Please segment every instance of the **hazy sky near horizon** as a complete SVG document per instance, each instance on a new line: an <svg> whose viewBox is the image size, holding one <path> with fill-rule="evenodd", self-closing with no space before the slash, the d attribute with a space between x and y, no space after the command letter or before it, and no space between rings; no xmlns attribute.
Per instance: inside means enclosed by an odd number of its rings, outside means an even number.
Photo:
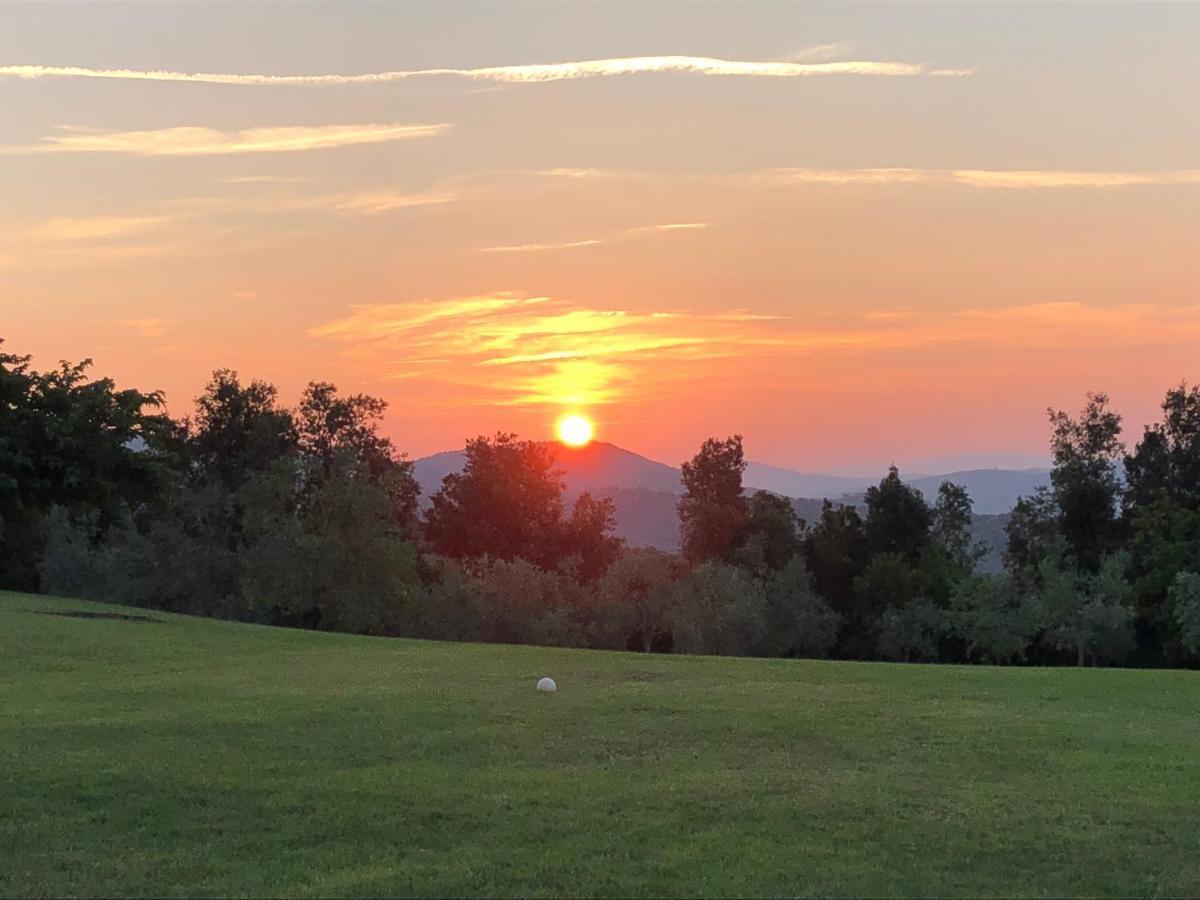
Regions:
<svg viewBox="0 0 1200 900"><path fill-rule="evenodd" d="M1047 404L1077 410L1088 390L1108 390L1135 437L1170 385L1197 378L1200 319L1200 4L537 3L115 4L0 4L0 338L41 365L87 356L124 385L166 389L172 414L184 415L216 366L276 382L288 403L314 378L389 400L388 433L413 456L462 445L463 438L500 429L547 438L559 413L578 409L598 421L597 437L676 464L707 436L742 432L751 458L798 469L835 471L1033 464L1045 456Z"/></svg>

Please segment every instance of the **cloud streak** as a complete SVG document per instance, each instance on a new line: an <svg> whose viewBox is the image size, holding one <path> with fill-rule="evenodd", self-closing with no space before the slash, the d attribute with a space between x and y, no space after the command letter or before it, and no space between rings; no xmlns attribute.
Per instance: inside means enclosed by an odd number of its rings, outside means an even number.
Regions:
<svg viewBox="0 0 1200 900"><path fill-rule="evenodd" d="M143 232L166 223L168 218L153 216L109 216L104 217L70 218L54 218L28 232L28 236L34 240L48 242L103 240L122 237Z"/></svg>
<svg viewBox="0 0 1200 900"><path fill-rule="evenodd" d="M1054 188L1114 188L1140 186L1200 185L1200 169L1144 171L1042 170L978 170L956 169L879 168L845 169L777 168L753 174L754 181L783 185L869 185L948 184L988 189L1024 190Z"/></svg>
<svg viewBox="0 0 1200 900"><path fill-rule="evenodd" d="M112 153L145 156L196 156L307 151L438 136L452 128L450 124L360 124L254 128L234 131L225 131L204 127L184 127L139 131L109 131L62 126L59 134L48 136L38 145L0 145L0 153L13 154L70 153Z"/></svg>
<svg viewBox="0 0 1200 900"><path fill-rule="evenodd" d="M612 58L577 61L468 68L434 68L358 74L275 75L251 73L216 73L126 69L103 69L74 66L14 65L0 66L0 78L31 80L58 78L75 78L194 83L240 86L286 87L333 86L381 84L422 78L445 77L510 84L541 83L627 75L675 73L715 76L767 78L793 78L831 76L913 77L928 74L969 74L968 70L950 70L931 68L922 63L864 60L828 61L750 61L691 56L673 55Z"/></svg>
<svg viewBox="0 0 1200 900"><path fill-rule="evenodd" d="M1187 347L1200 338L1200 305L1174 307L1156 304L1097 306L1070 301L962 311L948 315L884 309L853 314L782 316L737 309L717 312L666 310L649 312L596 308L551 298L505 293L487 296L356 306L344 317L309 330L310 337L340 342L348 355L395 379L424 379L438 403L526 406L598 405L646 398L648 389L687 396L700 361L714 382L741 382L757 376L770 386L799 366L840 364L855 371L863 369L865 353L879 358L869 369L924 372L932 359L959 360L967 348L971 358L1040 358L1053 348L1086 356L1144 346Z"/></svg>
<svg viewBox="0 0 1200 900"><path fill-rule="evenodd" d="M513 245L503 245L480 248L479 252L504 254L580 248L624 241L632 238L665 232L695 230L707 228L709 223L697 222L670 223L633 227L611 237L581 239L572 241L548 243L532 243Z"/></svg>

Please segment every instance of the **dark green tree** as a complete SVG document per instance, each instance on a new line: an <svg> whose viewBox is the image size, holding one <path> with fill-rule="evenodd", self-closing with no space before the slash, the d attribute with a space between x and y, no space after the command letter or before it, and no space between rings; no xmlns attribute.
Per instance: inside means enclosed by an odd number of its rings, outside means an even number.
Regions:
<svg viewBox="0 0 1200 900"><path fill-rule="evenodd" d="M257 473L268 471L278 460L294 451L297 444L297 434L292 415L278 403L278 390L273 384L258 380L243 385L236 370L218 369L213 374L204 391L195 401L195 414L188 424L188 444L199 476L209 480L218 480L231 490L236 490Z"/></svg>
<svg viewBox="0 0 1200 900"><path fill-rule="evenodd" d="M468 442L463 470L446 476L425 517L425 538L436 553L456 558L524 559L546 569L556 569L566 551L582 561L581 577L594 578L613 557L617 546L610 533L613 521L612 502L581 495L570 518L564 521L562 477L555 467L552 451L544 444L519 440L515 435L501 433L492 438L480 437Z"/></svg>
<svg viewBox="0 0 1200 900"><path fill-rule="evenodd" d="M868 489L865 498L867 513L864 532L871 555L899 554L911 561L916 561L930 542L930 531L933 524L933 514L918 490L903 483L896 467L891 466L887 475L879 484Z"/></svg>
<svg viewBox="0 0 1200 900"><path fill-rule="evenodd" d="M867 618L858 603L855 581L866 570L870 557L862 521L855 507L836 505L826 499L820 517L805 539L803 549L806 566L817 592L828 601L842 621L842 645L854 644L848 653L862 655L869 653L869 642L865 635L868 628Z"/></svg>
<svg viewBox="0 0 1200 900"><path fill-rule="evenodd" d="M1119 546L1121 536L1118 516L1121 487L1118 467L1122 460L1121 417L1108 408L1108 396L1102 393L1090 394L1077 420L1062 411L1049 410L1052 431L1051 446L1053 461L1051 480L1059 515L1059 531L1066 540L1069 554L1088 573L1098 572L1101 559Z"/></svg>
<svg viewBox="0 0 1200 900"><path fill-rule="evenodd" d="M296 411L297 442L301 455L315 467L315 476L328 475L336 468L349 464L366 474L390 496L395 522L410 532L415 532L417 507L420 489L412 473L413 463L398 452L390 439L378 432L388 403L382 399L363 394L340 395L335 385L325 382L312 382L306 387Z"/></svg>
<svg viewBox="0 0 1200 900"><path fill-rule="evenodd" d="M801 550L800 523L790 499L761 489L750 496L745 521L735 540L732 558L734 562L760 575L784 569Z"/></svg>
<svg viewBox="0 0 1200 900"><path fill-rule="evenodd" d="M682 464L683 495L678 504L683 554L692 563L728 558L747 518L747 503L742 490L742 477L746 467L741 435L736 435L722 440L708 438L694 458Z"/></svg>
<svg viewBox="0 0 1200 900"><path fill-rule="evenodd" d="M985 551L983 547L974 541L972 533L973 516L971 498L964 486L944 481L939 487L937 500L933 510L931 538L953 565L964 573L970 573Z"/></svg>
<svg viewBox="0 0 1200 900"><path fill-rule="evenodd" d="M76 364L63 362L56 368L42 373L32 368L30 357L0 352L0 586L21 589L36 589L39 560L43 545L42 520L53 507L62 507L69 516L90 516L99 534L125 520L155 498L170 474L168 457L164 452L172 431L172 422L161 412L162 393L117 388L110 378L90 379L90 359Z"/></svg>

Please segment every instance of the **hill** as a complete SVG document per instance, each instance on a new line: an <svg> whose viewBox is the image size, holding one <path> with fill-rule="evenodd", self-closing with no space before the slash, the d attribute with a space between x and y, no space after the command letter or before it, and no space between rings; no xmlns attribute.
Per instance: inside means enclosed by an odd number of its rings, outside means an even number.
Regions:
<svg viewBox="0 0 1200 900"><path fill-rule="evenodd" d="M679 470L606 442L595 441L582 448L569 448L557 442L542 442L552 452L561 471L568 491L574 493L606 487L639 489L679 494L682 490ZM459 450L444 452L414 460L414 474L425 497L437 491L445 475L461 470L465 462L465 452Z"/></svg>
<svg viewBox="0 0 1200 900"><path fill-rule="evenodd" d="M609 443L597 441L576 450L554 442L544 442L556 456L569 492L596 491L602 488L646 490L679 494L682 490L679 470ZM909 481L932 501L940 484L947 480L964 485L973 498L976 513L990 515L1010 512L1018 497L1031 494L1038 487L1049 483L1049 473L1039 469L1016 470L978 469L951 472L941 475L915 477ZM801 472L749 461L743 479L748 490L765 489L791 498L830 499L856 503L868 486L878 483L879 477L843 476ZM414 460L414 473L426 498L438 490L445 475L461 470L465 459L463 451L448 451Z"/></svg>
<svg viewBox="0 0 1200 900"><path fill-rule="evenodd" d="M1011 669L647 656L527 647L442 644L274 629L32 596L1 594L0 763L8 776L0 801L0 895L477 896L959 895L1188 896L1200 894L1200 793L1199 672ZM558 694L537 694L533 683L547 673L558 679Z"/></svg>

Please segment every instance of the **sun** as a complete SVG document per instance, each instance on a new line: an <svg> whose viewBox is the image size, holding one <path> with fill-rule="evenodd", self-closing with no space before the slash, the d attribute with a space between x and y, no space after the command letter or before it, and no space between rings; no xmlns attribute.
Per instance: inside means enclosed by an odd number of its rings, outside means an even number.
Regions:
<svg viewBox="0 0 1200 900"><path fill-rule="evenodd" d="M559 440L564 444L571 447L583 447L591 441L594 429L593 423L584 416L577 414L570 414L559 419L556 425L556 429Z"/></svg>

